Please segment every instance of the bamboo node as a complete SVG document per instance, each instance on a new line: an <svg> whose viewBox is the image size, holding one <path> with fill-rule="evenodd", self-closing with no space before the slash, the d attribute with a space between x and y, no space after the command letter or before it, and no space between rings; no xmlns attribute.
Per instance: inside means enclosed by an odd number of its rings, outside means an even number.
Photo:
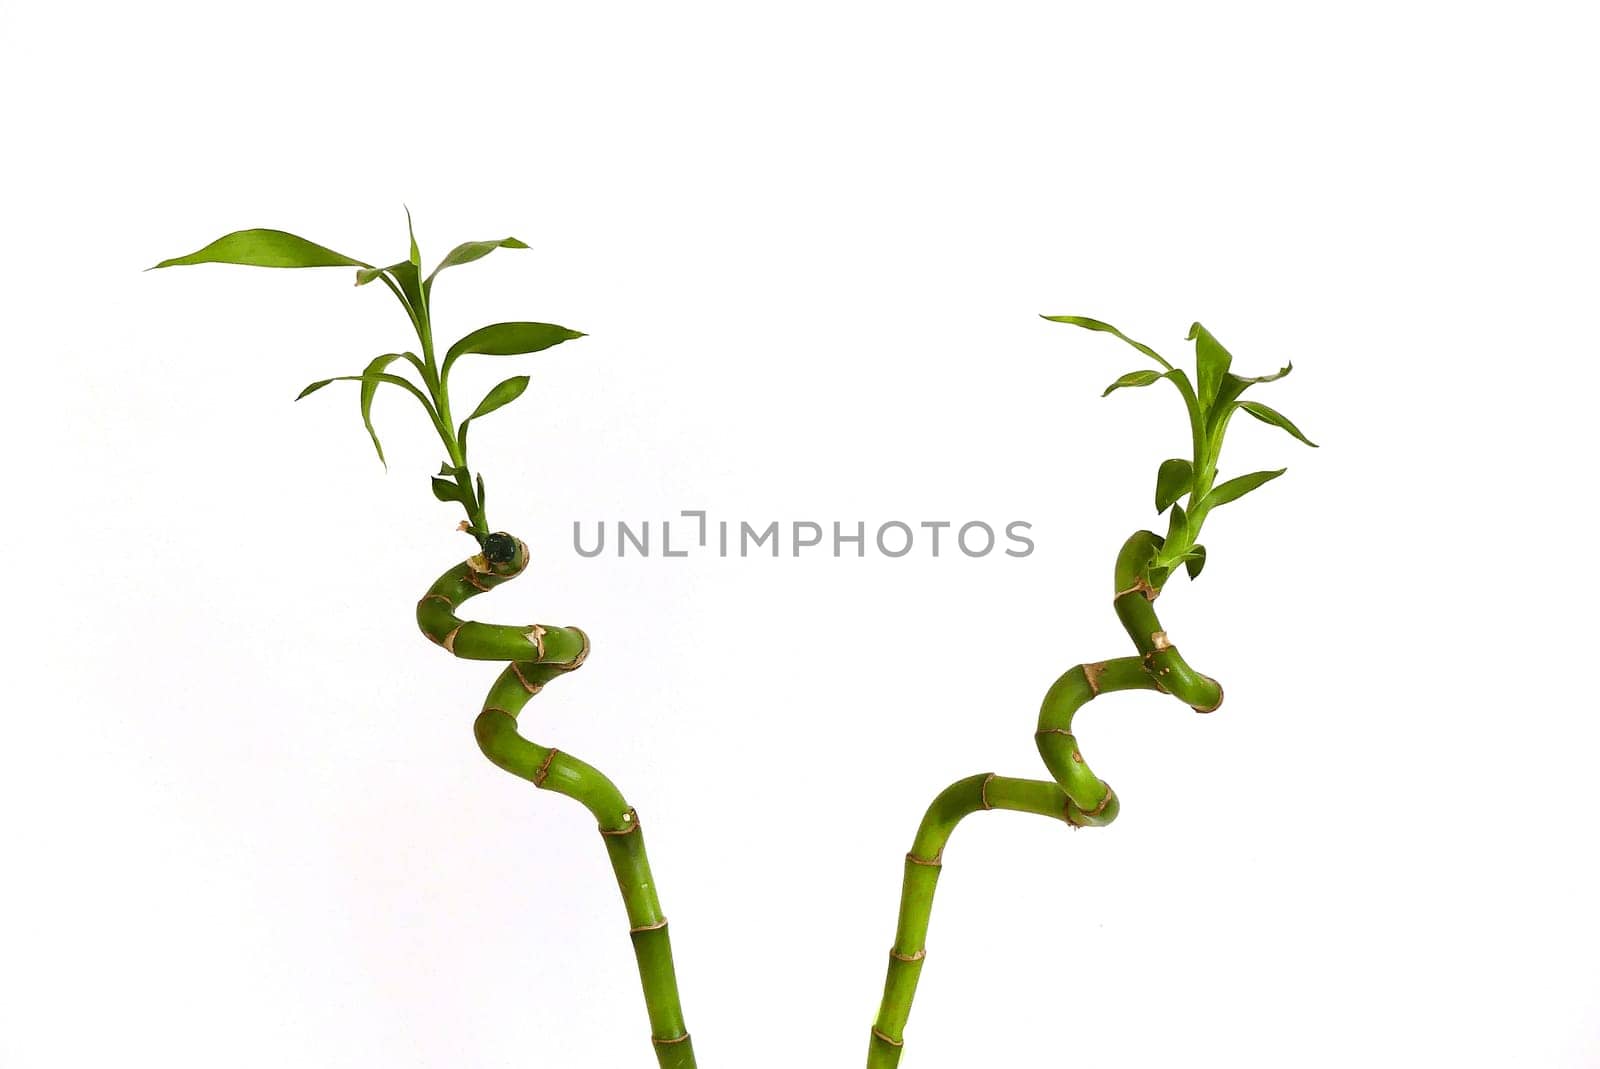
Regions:
<svg viewBox="0 0 1600 1069"><path fill-rule="evenodd" d="M1173 646L1164 630L1158 630L1151 633L1150 640L1155 651L1165 650Z"/></svg>
<svg viewBox="0 0 1600 1069"><path fill-rule="evenodd" d="M915 962L923 960L926 956L926 949L921 949L909 955L901 953L896 949L891 949L891 957L895 960L903 962Z"/></svg>
<svg viewBox="0 0 1600 1069"><path fill-rule="evenodd" d="M906 855L906 859L915 864L931 867L942 867L942 850L931 859L922 858L909 851Z"/></svg>
<svg viewBox="0 0 1600 1069"><path fill-rule="evenodd" d="M668 921L665 917L660 920L652 923L631 928L630 935L646 932L665 929L668 925Z"/></svg>
<svg viewBox="0 0 1600 1069"><path fill-rule="evenodd" d="M491 588L479 580L476 573L470 569L462 576L463 580L479 592L488 592Z"/></svg>
<svg viewBox="0 0 1600 1069"><path fill-rule="evenodd" d="M523 673L521 668L518 662L511 662L509 666L512 672L530 696L538 694L543 689L543 684L539 684L531 683Z"/></svg>
<svg viewBox="0 0 1600 1069"><path fill-rule="evenodd" d="M980 797L984 810L988 811L994 808L987 795L988 786L997 776L993 773L988 773L980 787Z"/></svg>
<svg viewBox="0 0 1600 1069"><path fill-rule="evenodd" d="M551 662L546 666L552 670L564 673L574 671L583 666L591 650L591 645L589 637L581 628L574 626L569 626L565 629L575 632L581 640L581 649L574 659L567 663Z"/></svg>
<svg viewBox="0 0 1600 1069"><path fill-rule="evenodd" d="M874 1026L872 1033L874 1037L891 1046L899 1048L904 1046L903 1040L895 1040Z"/></svg>
<svg viewBox="0 0 1600 1069"><path fill-rule="evenodd" d="M538 624L531 624L526 631L526 636L537 652L537 659L542 660L545 655L543 639L546 633L546 629Z"/></svg>
<svg viewBox="0 0 1600 1069"><path fill-rule="evenodd" d="M453 610L454 604L448 597L440 593L430 592L423 597L419 602L419 606L429 601L439 601L448 608Z"/></svg>
<svg viewBox="0 0 1600 1069"><path fill-rule="evenodd" d="M544 782L548 775L553 761L559 752L556 748L551 748L531 780L538 787L542 787Z"/></svg>
<svg viewBox="0 0 1600 1069"><path fill-rule="evenodd" d="M652 1035L652 1043L657 1046L665 1046L679 1044L688 1041L690 1037L689 1033L685 1032L678 1036L669 1038L659 1038Z"/></svg>
<svg viewBox="0 0 1600 1069"><path fill-rule="evenodd" d="M1100 677L1106 666L1106 662L1098 662L1091 664L1080 665L1084 673L1091 695L1096 697L1100 692Z"/></svg>
<svg viewBox="0 0 1600 1069"><path fill-rule="evenodd" d="M453 629L441 640L440 645L454 655L454 645L457 635L465 624L463 623L458 625Z"/></svg>
<svg viewBox="0 0 1600 1069"><path fill-rule="evenodd" d="M626 836L639 830L640 824L636 811L632 808L628 808L622 816L622 821L626 826L620 829L607 829L602 825L599 830L603 836Z"/></svg>
<svg viewBox="0 0 1600 1069"><path fill-rule="evenodd" d="M1160 594L1160 590L1150 584L1146 576L1140 575L1131 586L1116 593L1113 598L1114 602L1127 594L1140 593L1149 601L1154 601Z"/></svg>
<svg viewBox="0 0 1600 1069"><path fill-rule="evenodd" d="M1062 819L1072 827L1075 831L1084 826L1078 821L1073 818L1073 811L1075 804L1070 795L1067 795L1063 806Z"/></svg>

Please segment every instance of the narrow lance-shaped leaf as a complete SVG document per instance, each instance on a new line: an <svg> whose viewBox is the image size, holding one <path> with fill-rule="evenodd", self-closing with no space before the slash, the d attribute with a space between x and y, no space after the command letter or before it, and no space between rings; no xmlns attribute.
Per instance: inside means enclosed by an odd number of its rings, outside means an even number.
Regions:
<svg viewBox="0 0 1600 1069"><path fill-rule="evenodd" d="M1121 376L1103 391L1102 397L1108 396L1112 392L1120 388L1131 387L1142 387L1150 385L1163 377L1162 373L1148 370L1137 370Z"/></svg>
<svg viewBox="0 0 1600 1069"><path fill-rule="evenodd" d="M1240 401L1237 406L1261 421L1280 428L1309 446L1316 447L1316 443L1310 441L1291 421L1275 410L1258 402Z"/></svg>
<svg viewBox="0 0 1600 1069"><path fill-rule="evenodd" d="M1231 502L1282 475L1287 469L1279 469L1271 471L1260 471L1237 477L1216 486L1205 497L1206 507L1213 508Z"/></svg>
<svg viewBox="0 0 1600 1069"><path fill-rule="evenodd" d="M529 383L529 376L521 375L506 379L490 390L471 414L459 425L458 440L464 452L469 424L474 420L486 415L512 402L525 391Z"/></svg>
<svg viewBox="0 0 1600 1069"><path fill-rule="evenodd" d="M1236 400L1249 386L1278 380L1288 375L1293 369L1292 361L1275 373L1263 376L1251 377L1241 377L1231 373L1226 374L1211 407L1208 422L1208 428L1214 430L1228 411L1232 402Z"/></svg>
<svg viewBox="0 0 1600 1069"><path fill-rule="evenodd" d="M294 400L299 401L333 382L348 381L386 383L401 387L414 396L424 408L434 426L443 436L444 432L437 414L426 396L413 384L403 377L381 372L374 372L370 370L360 375L337 376L311 383L300 392Z"/></svg>
<svg viewBox="0 0 1600 1069"><path fill-rule="evenodd" d="M207 263L222 263L275 268L294 268L348 266L367 268L367 264L287 232L273 229L247 229L230 233L191 254L164 260L151 269Z"/></svg>
<svg viewBox="0 0 1600 1069"><path fill-rule="evenodd" d="M1191 581L1197 578L1203 569L1206 562L1207 556L1205 546L1196 544L1185 556L1184 565Z"/></svg>
<svg viewBox="0 0 1600 1069"><path fill-rule="evenodd" d="M1198 322L1194 322L1187 337L1196 342L1197 372L1197 392L1202 411L1208 411L1217 397L1224 377L1228 372L1231 365L1232 355Z"/></svg>
<svg viewBox="0 0 1600 1069"><path fill-rule="evenodd" d="M1163 462L1158 471L1155 498L1155 503L1159 515L1192 490L1194 473L1191 461L1181 458L1172 458Z"/></svg>
<svg viewBox="0 0 1600 1069"><path fill-rule="evenodd" d="M528 245L514 237L499 240L477 241L462 243L451 250L426 278L425 287L430 289L434 277L447 268L472 262L485 257L498 248L517 249L527 249Z"/></svg>
<svg viewBox="0 0 1600 1069"><path fill-rule="evenodd" d="M480 472L476 477L476 484L478 503L480 514L486 509L486 494L484 481Z"/></svg>
<svg viewBox="0 0 1600 1069"><path fill-rule="evenodd" d="M386 460L381 443L375 431L371 417L371 409L379 379L372 377L383 371L389 364L398 359L407 359L415 362L414 354L407 353L390 353L378 356L371 361L361 377L360 398L360 409L363 422L375 447L381 463L387 468Z"/></svg>
<svg viewBox="0 0 1600 1069"><path fill-rule="evenodd" d="M566 341L585 336L582 333L552 324L532 322L508 322L489 325L472 332L454 343L447 352L443 366L446 372L459 356L474 354L493 355L519 355L541 351Z"/></svg>
<svg viewBox="0 0 1600 1069"><path fill-rule="evenodd" d="M1086 317L1065 315L1059 316L1043 315L1042 318L1048 321L1075 325L1086 329L1110 333L1142 353L1155 360L1169 370L1174 366L1150 347L1127 336L1116 328L1107 323Z"/></svg>

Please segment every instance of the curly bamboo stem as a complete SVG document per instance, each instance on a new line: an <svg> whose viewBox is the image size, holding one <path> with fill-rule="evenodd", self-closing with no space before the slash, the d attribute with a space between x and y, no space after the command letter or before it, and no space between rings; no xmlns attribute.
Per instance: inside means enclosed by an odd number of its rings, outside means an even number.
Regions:
<svg viewBox="0 0 1600 1069"><path fill-rule="evenodd" d="M1114 607L1139 654L1072 667L1051 686L1042 703L1035 740L1051 781L1008 778L985 772L958 781L939 794L927 810L906 857L899 916L878 1016L871 1031L867 1069L894 1069L904 1048L904 1030L926 956L926 937L945 847L956 826L971 813L1000 809L1048 816L1078 827L1107 825L1117 817L1120 806L1114 791L1085 763L1071 725L1077 711L1100 694L1124 690L1156 690L1177 696L1201 713L1213 711L1222 703L1221 685L1189 668L1163 631L1152 606L1166 574L1152 568L1164 541L1150 531L1139 531L1126 542L1116 562Z"/></svg>
<svg viewBox="0 0 1600 1069"><path fill-rule="evenodd" d="M520 575L528 563L527 545L506 535L491 535L485 542L485 551L442 574L417 605L417 622L424 635L456 656L467 659L510 662L490 689L473 729L481 749L494 764L543 788L577 799L595 817L624 902L650 1024L653 1045L660 1069L695 1069L693 1046L684 1024L666 920L659 903L637 815L608 777L578 758L526 739L517 731L517 717L530 698L555 677L581 667L589 651L589 641L582 629L532 625L521 627L462 621L454 612L465 601Z"/></svg>

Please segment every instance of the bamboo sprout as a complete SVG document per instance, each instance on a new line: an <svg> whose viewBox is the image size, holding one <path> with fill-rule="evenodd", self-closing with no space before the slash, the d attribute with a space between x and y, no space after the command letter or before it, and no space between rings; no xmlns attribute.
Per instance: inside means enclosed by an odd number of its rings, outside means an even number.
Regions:
<svg viewBox="0 0 1600 1069"><path fill-rule="evenodd" d="M423 635L458 658L508 663L488 693L473 729L481 750L494 764L536 785L576 799L594 815L623 899L650 1023L652 1044L660 1069L695 1069L693 1046L684 1024L666 920L659 903L637 815L607 776L574 756L529 741L518 732L517 717L531 697L553 678L581 667L589 652L589 638L580 628L533 625L518 627L463 621L454 613L465 601L522 574L528 563L528 546L508 534L491 531L486 521L484 480L467 467L468 425L517 399L527 389L528 376L514 376L496 385L458 426L452 422L448 372L465 355L510 356L537 352L583 335L545 322L494 323L462 337L437 360L432 330L431 299L434 281L441 270L480 259L499 248L528 248L516 238L459 244L424 278L416 239L411 233L408 259L381 269L283 231L258 229L233 232L190 255L162 261L156 268L214 262L285 268L341 266L357 268L357 286L380 280L400 302L417 335L421 353L387 353L372 359L361 373L318 380L301 391L298 400L336 381L360 382L360 415L381 461L385 455L371 420L371 404L379 384L400 387L420 403L445 448L446 460L430 484L436 499L460 504L468 517L459 527L478 540L480 552L441 575L417 604L416 618ZM414 370L421 383L388 370L399 362Z"/></svg>
<svg viewBox="0 0 1600 1069"><path fill-rule="evenodd" d="M1104 393L1170 379L1182 394L1191 422L1193 458L1164 461L1157 476L1157 514L1172 510L1166 537L1144 529L1131 536L1120 550L1114 572L1113 607L1138 654L1071 667L1049 688L1042 703L1034 740L1051 780L1014 779L985 772L957 781L940 793L928 808L905 860L900 909L880 1007L870 1035L867 1069L892 1069L900 1063L912 1001L927 956L926 937L945 848L957 825L971 813L1000 809L1052 817L1076 828L1110 825L1121 809L1116 793L1086 764L1072 727L1076 712L1099 695L1123 690L1152 690L1171 695L1203 714L1215 711L1224 700L1221 684L1189 667L1159 621L1152 605L1177 565L1183 563L1191 579L1198 577L1207 555L1196 539L1208 510L1233 501L1284 472L1256 472L1213 487L1223 434L1233 411L1240 408L1312 445L1292 423L1268 407L1237 400L1247 386L1288 375L1290 366L1273 375L1249 379L1230 374L1231 355L1197 322L1188 337L1196 342L1198 391L1186 374L1150 348L1102 322L1070 315L1045 318L1115 335L1164 367L1163 373L1140 369L1121 376Z"/></svg>

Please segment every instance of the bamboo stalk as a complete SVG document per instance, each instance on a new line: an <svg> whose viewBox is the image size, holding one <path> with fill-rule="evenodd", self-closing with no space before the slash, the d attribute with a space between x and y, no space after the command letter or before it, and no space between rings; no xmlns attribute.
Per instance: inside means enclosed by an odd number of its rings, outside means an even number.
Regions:
<svg viewBox="0 0 1600 1069"><path fill-rule="evenodd" d="M454 612L463 602L522 574L528 560L527 546L517 539L507 561L494 561L481 553L441 575L417 605L417 622L424 635L459 658L510 662L490 689L473 729L481 749L494 764L540 787L571 797L586 807L595 818L623 900L651 1029L652 1044L660 1069L695 1069L692 1042L684 1024L666 918L659 903L637 814L606 775L574 756L534 743L518 733L517 717L529 700L553 678L581 667L589 651L589 640L581 629L531 625L520 627L462 621ZM487 541L490 546L505 545L498 534Z"/></svg>
<svg viewBox="0 0 1600 1069"><path fill-rule="evenodd" d="M1223 700L1220 685L1190 668L1170 643L1152 608L1164 577L1151 571L1164 540L1145 530L1127 540L1116 562L1114 607L1140 654L1072 667L1051 686L1042 702L1035 743L1052 779L1047 781L978 774L955 782L938 795L926 811L905 861L900 910L879 1012L872 1028L867 1061L868 1069L894 1069L904 1049L904 1031L927 954L926 939L935 892L949 838L963 819L979 811L1004 810L1053 817L1076 828L1111 824L1121 809L1115 793L1085 762L1072 727L1076 711L1101 694L1125 690L1155 690L1175 695L1202 713L1214 710Z"/></svg>

